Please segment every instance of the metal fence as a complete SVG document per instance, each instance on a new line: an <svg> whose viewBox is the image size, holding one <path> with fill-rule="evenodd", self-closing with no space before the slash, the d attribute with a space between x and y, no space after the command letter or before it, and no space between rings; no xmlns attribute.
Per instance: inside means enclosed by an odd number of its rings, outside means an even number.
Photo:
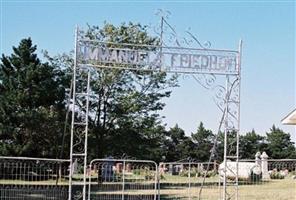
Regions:
<svg viewBox="0 0 296 200"><path fill-rule="evenodd" d="M88 182L88 191L87 198L90 200L132 200L181 199L214 200L221 199L222 188L221 173L218 163L213 162L208 165L208 163L188 162L180 162L160 163L158 167L155 162L151 161L110 159L96 159L91 162L87 170ZM68 200L69 160L30 158L0 157L0 200ZM296 198L296 159L271 159L264 161L252 160L241 160L239 163L239 199L242 200L291 200Z"/></svg>
<svg viewBox="0 0 296 200"><path fill-rule="evenodd" d="M282 171L294 173L292 172L296 172L296 159L269 159L268 162L268 170L275 171L275 170L279 172Z"/></svg>
<svg viewBox="0 0 296 200"><path fill-rule="evenodd" d="M68 176L69 160L53 159L34 158L20 157L0 157L0 199L3 200L30 200L34 199L43 200L59 200L68 198Z"/></svg>
<svg viewBox="0 0 296 200"><path fill-rule="evenodd" d="M250 168L250 173L251 175L248 180L242 179L240 181L241 184L244 184L246 182L252 182L258 184L262 183L263 182L267 182L271 180L289 178L293 178L296 174L296 159L274 159L258 160L250 159L248 160L241 160L240 163L248 163L253 164L253 168ZM242 168L240 171L245 170L247 170Z"/></svg>
<svg viewBox="0 0 296 200"><path fill-rule="evenodd" d="M89 183L88 190L88 199L91 200L98 199L103 200L107 199L114 200L156 200L158 193L157 186L158 174L157 165L154 161L135 160L107 159L96 159L92 161L88 170Z"/></svg>
<svg viewBox="0 0 296 200"><path fill-rule="evenodd" d="M257 160L254 159L250 160L240 160L239 177L239 199L246 200L256 199L265 200L291 200L296 198L296 159L267 159Z"/></svg>
<svg viewBox="0 0 296 200"><path fill-rule="evenodd" d="M238 165L239 167L239 187L238 200L291 200L296 198L296 159L268 159L264 161L252 159L253 160L241 160ZM160 183L160 199L178 199L215 200L223 199L223 171L218 163L210 163L209 170L204 177L208 163L184 163L176 162L174 163L162 163L159 165ZM228 182L235 181L231 171L237 164L229 162L226 172ZM232 184L229 189L234 191L236 186ZM235 200L235 195L230 198Z"/></svg>
<svg viewBox="0 0 296 200"><path fill-rule="evenodd" d="M160 163L159 168L159 172L160 176L159 181L160 194L159 199L198 199L199 197L202 199L210 199L208 198L219 199L219 192L218 187L219 187L218 164L215 162L208 163L198 162L169 162L167 163Z"/></svg>

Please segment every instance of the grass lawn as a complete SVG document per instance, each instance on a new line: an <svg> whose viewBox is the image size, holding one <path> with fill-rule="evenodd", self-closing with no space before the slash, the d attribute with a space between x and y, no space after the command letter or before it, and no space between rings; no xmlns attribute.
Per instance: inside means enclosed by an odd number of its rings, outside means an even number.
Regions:
<svg viewBox="0 0 296 200"><path fill-rule="evenodd" d="M58 183L55 181L57 180L53 180L37 181L33 181L17 180L9 180L1 179L0 181L0 185L56 185L56 182L58 186L59 185L68 185L68 181L66 180L59 180Z"/></svg>
<svg viewBox="0 0 296 200"><path fill-rule="evenodd" d="M280 180L271 180L267 182L259 182L255 184L241 185L239 187L239 200L296 200L296 180L291 177L288 177ZM161 181L164 187L160 190L161 199L170 199L168 200L177 199L189 199L189 193L193 200L194 199L198 199L198 195L200 190L200 186L192 184L192 188L188 190L188 177L172 176L167 175ZM153 189L153 180L144 181L144 177L137 176L133 176L128 177L137 181L130 182L131 186L127 187L125 193L127 195L133 195L137 196L146 195L152 195L156 192ZM218 200L222 191L222 185L219 191L218 181L218 177L211 177L206 179L206 183L214 183L203 188L201 199L204 200ZM92 194L96 196L105 195L112 197L121 194L121 187L116 186L116 184L121 184L120 180L119 182L107 182L103 183L105 190L97 190L96 182L92 182ZM21 185L56 185L56 180L38 181L6 180L0 180L0 185L8 185L12 184ZM202 178L200 177L191 177L191 183L202 183ZM68 180L59 181L58 185L68 185ZM229 187L231 193L234 193L234 188Z"/></svg>
<svg viewBox="0 0 296 200"><path fill-rule="evenodd" d="M281 180L274 180L257 185L243 185L239 186L239 199L242 200L296 200L296 180L290 179L285 179ZM161 195L170 199L188 199L189 192L193 199L197 198L200 188L196 187L190 190L186 189L175 189L161 190ZM204 187L202 194L202 200L218 200L220 195L219 195L222 190L222 186L220 192L218 187ZM235 192L232 188L228 191Z"/></svg>
<svg viewBox="0 0 296 200"><path fill-rule="evenodd" d="M179 176L165 175L164 175L162 180L161 178L161 183L188 183L189 178L184 176L185 177ZM193 183L201 183L203 179L203 177L190 177L190 182ZM219 181L218 176L213 176L215 177L209 177L205 179L205 182L217 182Z"/></svg>

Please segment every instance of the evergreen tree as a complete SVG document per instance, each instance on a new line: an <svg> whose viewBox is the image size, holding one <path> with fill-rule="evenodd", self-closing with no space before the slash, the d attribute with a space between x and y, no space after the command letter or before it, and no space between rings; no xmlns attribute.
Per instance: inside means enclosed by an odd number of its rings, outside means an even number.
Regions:
<svg viewBox="0 0 296 200"><path fill-rule="evenodd" d="M19 47L13 47L13 54L9 56L2 55L0 66L0 155L27 156L38 156L55 157L58 150L58 142L62 126L64 103L63 73L47 63L42 63L38 58L35 52L37 48L32 42L30 38L21 40Z"/></svg>
<svg viewBox="0 0 296 200"><path fill-rule="evenodd" d="M214 135L211 130L205 129L205 128L202 122L201 121L197 129L196 133L192 133L192 135L191 136L193 141L196 145L195 151L195 155L196 155L198 160L203 161L208 161L211 153L211 149L213 148L214 142Z"/></svg>
<svg viewBox="0 0 296 200"><path fill-rule="evenodd" d="M168 161L173 162L181 160L186 160L190 157L194 157L194 144L191 139L190 137L186 136L184 131L185 130L181 129L177 124L167 132L167 138L165 142L165 148L166 146L165 155L166 161Z"/></svg>
<svg viewBox="0 0 296 200"><path fill-rule="evenodd" d="M229 131L227 134L227 155L229 155L234 156L236 152L236 146L237 142L236 133L235 131ZM224 132L219 132L218 134L217 145L215 151L215 159L221 162L224 160Z"/></svg>
<svg viewBox="0 0 296 200"><path fill-rule="evenodd" d="M267 153L271 158L278 159L292 158L296 158L296 152L294 144L291 140L291 137L289 133L286 133L282 130L278 128L273 125L271 129L270 128L270 132L266 133L267 137Z"/></svg>
<svg viewBox="0 0 296 200"><path fill-rule="evenodd" d="M254 159L255 157L255 155L258 151L263 152L261 151L266 151L267 146L266 141L266 137L262 136L257 134L254 129L252 131L247 133L244 135L240 136L240 158L245 159Z"/></svg>

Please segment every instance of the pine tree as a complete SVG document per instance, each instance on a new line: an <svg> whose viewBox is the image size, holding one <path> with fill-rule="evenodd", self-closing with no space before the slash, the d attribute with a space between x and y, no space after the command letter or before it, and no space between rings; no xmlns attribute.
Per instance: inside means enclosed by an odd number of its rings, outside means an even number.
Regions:
<svg viewBox="0 0 296 200"><path fill-rule="evenodd" d="M211 152L212 147L213 149L214 143L214 135L211 130L206 129L201 121L200 123L196 132L197 133L193 133L191 137L192 137L193 142L196 144L197 148L195 149L195 153L197 156L198 160L202 161L206 161L209 159Z"/></svg>
<svg viewBox="0 0 296 200"><path fill-rule="evenodd" d="M64 99L63 74L60 69L55 68L47 63L42 63L35 52L37 47L32 44L32 40L30 38L21 40L19 47L13 47L13 53L9 56L2 55L0 66L0 138L1 142L0 147L0 155L27 156L43 156L54 157L56 153L59 135L61 131L64 106Z"/></svg>
<svg viewBox="0 0 296 200"><path fill-rule="evenodd" d="M267 149L267 153L271 158L278 159L292 158L296 158L296 152L294 144L291 140L291 137L289 133L286 133L282 130L278 128L273 125L271 129L270 128L270 132L266 133L267 135L267 145L268 145Z"/></svg>

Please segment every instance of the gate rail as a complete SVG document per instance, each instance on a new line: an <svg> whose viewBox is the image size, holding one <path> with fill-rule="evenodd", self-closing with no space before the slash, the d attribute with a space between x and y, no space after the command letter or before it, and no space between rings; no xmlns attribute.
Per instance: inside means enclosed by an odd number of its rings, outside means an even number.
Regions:
<svg viewBox="0 0 296 200"><path fill-rule="evenodd" d="M157 199L158 191L157 187L158 181L158 167L156 162L147 160L139 160L117 159L96 159L92 160L88 169L88 175L89 179L88 184L88 200L100 198L99 199L132 200L137 199L144 199L155 200Z"/></svg>
<svg viewBox="0 0 296 200"><path fill-rule="evenodd" d="M220 184L220 180L218 176L218 168L219 164L216 162L202 162L190 161L182 162L176 161L178 162L163 162L159 164L159 177L160 198L162 197L173 196L169 198L182 199L198 199L201 187L205 187L205 190L211 191L211 192L206 192L213 197L218 199L218 189ZM201 196L207 199L210 197L203 193L202 192ZM206 181L207 182L203 183L203 177L206 176ZM209 171L207 171L207 165L209 165ZM213 190L217 190L214 193Z"/></svg>
<svg viewBox="0 0 296 200"><path fill-rule="evenodd" d="M27 200L38 197L39 200L60 199L68 199L68 193L69 161L71 160L61 159L47 159L43 158L21 157L8 157L0 156L0 200L8 199L23 200Z"/></svg>

